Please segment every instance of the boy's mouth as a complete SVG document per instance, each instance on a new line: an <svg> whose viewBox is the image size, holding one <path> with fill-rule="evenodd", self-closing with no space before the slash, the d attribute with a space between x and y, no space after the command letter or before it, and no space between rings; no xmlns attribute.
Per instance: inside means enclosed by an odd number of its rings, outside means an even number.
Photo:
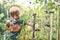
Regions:
<svg viewBox="0 0 60 40"><path fill-rule="evenodd" d="M14 20L16 20L20 19L18 18L16 19Z"/></svg>

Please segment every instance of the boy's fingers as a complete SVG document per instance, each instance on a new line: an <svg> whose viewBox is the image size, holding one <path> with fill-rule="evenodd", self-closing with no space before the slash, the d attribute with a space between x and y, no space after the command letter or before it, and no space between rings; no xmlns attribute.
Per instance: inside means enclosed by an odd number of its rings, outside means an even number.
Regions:
<svg viewBox="0 0 60 40"><path fill-rule="evenodd" d="M10 20L5 21L8 22L10 22Z"/></svg>

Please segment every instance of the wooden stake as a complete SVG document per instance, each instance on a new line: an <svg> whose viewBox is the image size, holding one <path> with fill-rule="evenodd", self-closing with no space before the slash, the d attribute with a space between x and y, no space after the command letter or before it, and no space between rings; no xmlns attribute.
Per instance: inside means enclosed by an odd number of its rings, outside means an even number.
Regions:
<svg viewBox="0 0 60 40"><path fill-rule="evenodd" d="M53 21L53 13L51 13L50 18L51 19L50 22L50 40L52 40L52 33Z"/></svg>
<svg viewBox="0 0 60 40"><path fill-rule="evenodd" d="M36 14L33 14L34 19L33 20L33 31L32 36L32 40L35 40L35 34L34 36L35 30L35 24L36 18Z"/></svg>

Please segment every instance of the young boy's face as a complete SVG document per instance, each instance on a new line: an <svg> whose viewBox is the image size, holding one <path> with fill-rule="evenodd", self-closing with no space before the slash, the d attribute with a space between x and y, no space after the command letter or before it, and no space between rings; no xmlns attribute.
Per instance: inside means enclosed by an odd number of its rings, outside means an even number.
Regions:
<svg viewBox="0 0 60 40"><path fill-rule="evenodd" d="M19 18L19 8L15 7L10 8L10 11L9 11L13 19L17 21Z"/></svg>
<svg viewBox="0 0 60 40"><path fill-rule="evenodd" d="M17 20L21 17L19 17L19 12L18 12L12 17L16 20Z"/></svg>

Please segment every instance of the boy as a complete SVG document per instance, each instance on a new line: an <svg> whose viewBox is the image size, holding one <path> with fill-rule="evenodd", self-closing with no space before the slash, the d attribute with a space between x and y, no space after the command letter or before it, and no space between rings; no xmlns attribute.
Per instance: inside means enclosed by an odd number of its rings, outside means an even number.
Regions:
<svg viewBox="0 0 60 40"><path fill-rule="evenodd" d="M10 31L13 35L11 37L12 40L17 40L16 37L17 36L19 31L21 27L19 25L23 24L23 22L25 26L26 24L32 26L34 25L32 23L28 23L24 22L25 21L20 19L19 21L20 16L19 15L19 8L15 7L12 7L9 11L10 14L12 18L11 20L7 20L7 23L6 21L5 27L10 27Z"/></svg>

